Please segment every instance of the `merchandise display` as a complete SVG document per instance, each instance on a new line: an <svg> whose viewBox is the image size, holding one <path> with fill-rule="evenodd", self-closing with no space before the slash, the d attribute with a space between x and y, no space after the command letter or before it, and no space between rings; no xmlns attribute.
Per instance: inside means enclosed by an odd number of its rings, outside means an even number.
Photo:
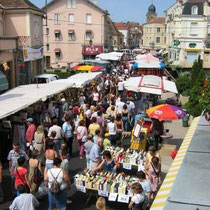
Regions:
<svg viewBox="0 0 210 210"><path fill-rule="evenodd" d="M136 150L128 149L126 150L122 148L116 147L117 148L112 147L108 147L107 150L111 152L112 156L116 158L119 162L120 163L125 164L123 165L127 167L125 168L126 167L122 167L126 169L132 168L130 167L132 166L138 166L140 171L140 169L143 170L144 168L144 164L146 160L146 152L142 150ZM132 165L130 166L128 165Z"/></svg>
<svg viewBox="0 0 210 210"><path fill-rule="evenodd" d="M123 173L115 174L117 173L105 172L98 172L93 174L90 170L86 170L81 173L76 175L74 178L74 183L76 186L78 190L83 189L80 187L83 187L88 190L94 190L100 192L104 192L105 197L108 197L108 194L113 193L119 194L122 195L132 196L132 193L129 186L130 186L134 183L139 181L138 180L137 178L133 176L126 175ZM82 191L85 192L87 191Z"/></svg>

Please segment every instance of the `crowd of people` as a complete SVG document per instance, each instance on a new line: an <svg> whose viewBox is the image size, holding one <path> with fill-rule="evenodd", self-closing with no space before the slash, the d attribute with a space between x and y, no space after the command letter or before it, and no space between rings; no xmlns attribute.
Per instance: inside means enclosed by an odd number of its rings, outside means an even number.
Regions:
<svg viewBox="0 0 210 210"><path fill-rule="evenodd" d="M49 209L55 207L60 210L66 209L67 203L72 203L67 198L67 190L71 188L70 175L70 166L69 161L76 156L73 152L73 144L78 144L78 156L82 159L86 159L86 168L94 172L103 168L107 171L115 173L119 167L119 163L106 149L110 146L121 146L124 136L129 136L138 119L145 114L141 111L135 112L135 104L132 98L132 93L125 91L124 85L124 81L132 75L132 66L128 69L123 66L119 67L113 68L113 73L103 74L98 83L94 82L90 88L80 92L78 102L73 104L68 103L70 100L66 97L61 98L58 105L50 107L46 104L42 107L43 112L40 118L40 124L35 123L35 119L31 117L26 118L26 128L25 137L26 141L17 142L13 143L13 149L9 152L8 157L12 188L13 195L16 197L12 203L10 209L33 209L40 204L35 196L42 184L48 194ZM151 195L155 196L158 186L161 182L160 174L161 176L160 158L157 154L154 148L150 150L148 160L145 167L145 173L141 171L137 175L140 181L131 186L134 195L131 200L128 208L137 209L147 209L151 203ZM105 204L102 197L96 204L98 209L103 209ZM155 133L158 145L161 132ZM0 202L3 202L3 193L0 186ZM0 184L2 180L2 167L0 164ZM152 125L154 130L157 123L155 121Z"/></svg>

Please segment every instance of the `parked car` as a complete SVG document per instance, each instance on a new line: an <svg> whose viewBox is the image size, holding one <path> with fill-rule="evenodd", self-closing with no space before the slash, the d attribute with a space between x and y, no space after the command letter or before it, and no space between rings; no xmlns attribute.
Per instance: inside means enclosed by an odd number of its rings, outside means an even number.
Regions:
<svg viewBox="0 0 210 210"><path fill-rule="evenodd" d="M59 79L58 75L54 74L41 74L36 76L32 79L32 83L34 84L39 83L39 84L44 83L49 83L51 82Z"/></svg>

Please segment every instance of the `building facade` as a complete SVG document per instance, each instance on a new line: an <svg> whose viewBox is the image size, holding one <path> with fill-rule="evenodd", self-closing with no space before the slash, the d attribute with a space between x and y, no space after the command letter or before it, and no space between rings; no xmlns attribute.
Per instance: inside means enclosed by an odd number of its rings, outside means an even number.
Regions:
<svg viewBox="0 0 210 210"><path fill-rule="evenodd" d="M69 68L83 59L94 59L96 55L105 52L113 51L113 35L115 36L117 33L113 34L113 23L109 17L108 12L103 10L97 6L97 1L92 2L87 0L57 0L50 3L43 9L47 11L47 23L44 27L44 49L46 64L46 68Z"/></svg>
<svg viewBox="0 0 210 210"><path fill-rule="evenodd" d="M0 55L0 63L2 60L7 61L10 68L7 73L10 78L10 87L15 87L16 85L29 84L34 76L43 72L43 37L42 32L43 24L43 12L33 4L26 0L18 0L20 1L12 0L0 0L1 10L0 14L1 40L4 40L4 49L2 49L2 45L0 45L0 50L4 50L8 54ZM13 41L9 42L9 36ZM5 48L11 48L10 45L13 45L11 49L5 49Z"/></svg>
<svg viewBox="0 0 210 210"><path fill-rule="evenodd" d="M128 43L128 35L129 31L128 33L128 28L126 24L121 22L116 22L114 23L116 28L117 28L120 33L122 33L123 37L123 48L129 48Z"/></svg>
<svg viewBox="0 0 210 210"><path fill-rule="evenodd" d="M163 17L157 17L156 8L153 4L149 6L148 11L146 15L146 22L147 23L143 24L143 41L142 48L153 51L163 49L167 46L165 46L166 41L166 37L165 18Z"/></svg>
<svg viewBox="0 0 210 210"><path fill-rule="evenodd" d="M210 2L207 0L195 0L183 1L179 0L171 7L166 11L167 36L166 41L169 61L173 62L173 66L174 64L183 68L191 68L194 61L198 58L199 54L203 60L203 67L210 69Z"/></svg>

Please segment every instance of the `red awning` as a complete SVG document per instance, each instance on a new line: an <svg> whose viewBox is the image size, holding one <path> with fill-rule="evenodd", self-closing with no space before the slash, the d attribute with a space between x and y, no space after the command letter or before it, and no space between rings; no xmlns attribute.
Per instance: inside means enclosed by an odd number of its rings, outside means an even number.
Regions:
<svg viewBox="0 0 210 210"><path fill-rule="evenodd" d="M60 33L60 30L55 30L54 33Z"/></svg>
<svg viewBox="0 0 210 210"><path fill-rule="evenodd" d="M74 30L68 30L68 33L74 33Z"/></svg>
<svg viewBox="0 0 210 210"><path fill-rule="evenodd" d="M59 48L55 48L54 52L55 51L56 52L60 52L62 50Z"/></svg>

